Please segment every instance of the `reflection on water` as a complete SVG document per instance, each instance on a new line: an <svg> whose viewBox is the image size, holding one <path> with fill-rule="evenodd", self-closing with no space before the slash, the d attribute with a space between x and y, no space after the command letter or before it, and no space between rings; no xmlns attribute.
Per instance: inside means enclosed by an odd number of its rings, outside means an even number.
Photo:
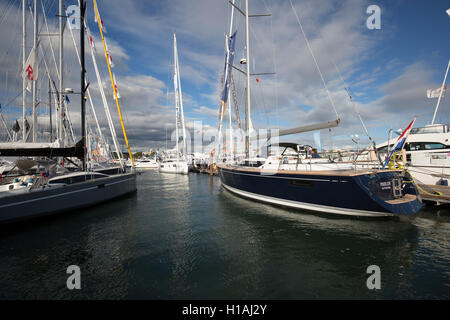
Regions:
<svg viewBox="0 0 450 320"><path fill-rule="evenodd" d="M100 299L252 299L359 298L363 299L386 298L449 298L450 274L450 216L448 208L426 209L411 219L389 220L380 221L331 217L271 206L238 197L221 188L219 178L201 174L179 175L147 171L138 176L138 192L133 195L92 208L58 217L0 230L0 299L72 299L77 298ZM66 267L72 264L80 265L82 275L82 290L70 292L66 287ZM382 289L374 292L366 288L366 267L374 264L380 266Z"/></svg>

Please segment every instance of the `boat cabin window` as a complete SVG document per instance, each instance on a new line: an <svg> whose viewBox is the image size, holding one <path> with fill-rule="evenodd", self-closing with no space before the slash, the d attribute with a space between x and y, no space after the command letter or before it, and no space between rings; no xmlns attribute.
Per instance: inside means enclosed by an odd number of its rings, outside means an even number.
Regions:
<svg viewBox="0 0 450 320"><path fill-rule="evenodd" d="M448 147L440 143L426 143L424 144L424 148L425 150L438 149L445 149Z"/></svg>
<svg viewBox="0 0 450 320"><path fill-rule="evenodd" d="M421 134L440 133L445 133L446 131L446 126L444 125L440 125L442 126L432 126L428 127L416 128L411 129L411 134Z"/></svg>
<svg viewBox="0 0 450 320"><path fill-rule="evenodd" d="M412 143L407 143L405 147L406 151L412 151L425 150L444 149L450 148L450 147L440 143L430 142L410 142Z"/></svg>

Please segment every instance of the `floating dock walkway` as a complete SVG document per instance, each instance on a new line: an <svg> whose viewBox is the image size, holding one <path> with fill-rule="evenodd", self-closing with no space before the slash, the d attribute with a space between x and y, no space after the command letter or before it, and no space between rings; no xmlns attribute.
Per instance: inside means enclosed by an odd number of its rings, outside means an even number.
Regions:
<svg viewBox="0 0 450 320"><path fill-rule="evenodd" d="M437 205L446 204L450 203L450 188L449 186L437 185L427 185L419 184L419 191L420 195L424 201L433 202Z"/></svg>

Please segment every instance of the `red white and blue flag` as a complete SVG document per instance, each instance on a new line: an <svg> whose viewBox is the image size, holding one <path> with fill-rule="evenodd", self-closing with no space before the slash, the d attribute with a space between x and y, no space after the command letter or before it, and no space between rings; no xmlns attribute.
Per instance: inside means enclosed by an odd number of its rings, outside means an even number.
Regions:
<svg viewBox="0 0 450 320"><path fill-rule="evenodd" d="M406 140L408 137L410 133L416 119L415 117L413 120L403 132L397 140L389 154L385 161L385 162L382 168L384 169L387 164L388 164L390 159L394 152L400 150L404 147Z"/></svg>

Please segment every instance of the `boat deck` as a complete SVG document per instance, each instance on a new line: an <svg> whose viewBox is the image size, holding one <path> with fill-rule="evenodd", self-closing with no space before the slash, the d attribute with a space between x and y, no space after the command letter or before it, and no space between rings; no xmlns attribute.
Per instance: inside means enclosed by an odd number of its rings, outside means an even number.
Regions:
<svg viewBox="0 0 450 320"><path fill-rule="evenodd" d="M391 200L387 200L386 202L390 204L398 204L405 203L409 202L414 201L417 199L417 196L412 194L405 194L403 197Z"/></svg>
<svg viewBox="0 0 450 320"><path fill-rule="evenodd" d="M219 168L237 171L256 172L264 172L264 174L293 174L310 175L321 176L319 175L328 176L345 176L349 177L370 174L375 174L382 171L386 171L387 170L369 169L362 170L360 169L356 170L352 169L330 170L310 171L290 170L286 170L278 169L280 170L264 169L248 167L242 167L230 165L218 165ZM397 171L401 172L403 170L389 170L392 171Z"/></svg>

